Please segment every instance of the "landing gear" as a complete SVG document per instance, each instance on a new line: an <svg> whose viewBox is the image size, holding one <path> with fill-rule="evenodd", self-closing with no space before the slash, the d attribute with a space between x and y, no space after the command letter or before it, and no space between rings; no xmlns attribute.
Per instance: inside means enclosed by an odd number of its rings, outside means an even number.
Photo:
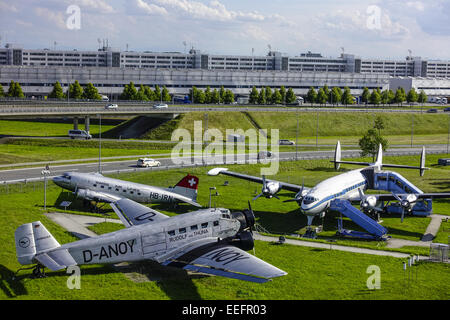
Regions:
<svg viewBox="0 0 450 320"><path fill-rule="evenodd" d="M34 269L33 268L32 274L34 278L42 278L46 277L45 271L45 267L39 264L37 264Z"/></svg>
<svg viewBox="0 0 450 320"><path fill-rule="evenodd" d="M317 234L316 230L314 230L311 226L311 225L313 221L314 216L309 216L308 214L307 219L307 229L303 236L301 237L315 239L317 238Z"/></svg>

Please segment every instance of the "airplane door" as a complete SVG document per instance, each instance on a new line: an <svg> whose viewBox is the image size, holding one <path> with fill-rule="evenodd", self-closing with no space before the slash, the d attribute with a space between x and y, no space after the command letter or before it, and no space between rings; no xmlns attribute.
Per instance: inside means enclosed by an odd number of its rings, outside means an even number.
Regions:
<svg viewBox="0 0 450 320"><path fill-rule="evenodd" d="M165 229L161 227L153 228L152 231L141 232L142 249L143 255L154 255L160 251L164 251L167 250L167 243L165 233Z"/></svg>

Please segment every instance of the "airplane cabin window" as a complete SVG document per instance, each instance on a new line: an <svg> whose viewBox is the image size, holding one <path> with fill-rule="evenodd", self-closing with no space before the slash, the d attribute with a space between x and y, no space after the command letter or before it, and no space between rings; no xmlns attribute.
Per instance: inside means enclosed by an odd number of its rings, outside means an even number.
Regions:
<svg viewBox="0 0 450 320"><path fill-rule="evenodd" d="M213 224L213 226L218 226L219 225L219 221L214 221Z"/></svg>
<svg viewBox="0 0 450 320"><path fill-rule="evenodd" d="M202 223L201 226L201 228L207 228L208 226L208 222L204 223Z"/></svg>
<svg viewBox="0 0 450 320"><path fill-rule="evenodd" d="M175 234L175 230L170 230L172 231L168 231L168 235L170 236L174 236Z"/></svg>
<svg viewBox="0 0 450 320"><path fill-rule="evenodd" d="M194 225L189 228L193 231L198 229L198 226L196 225Z"/></svg>
<svg viewBox="0 0 450 320"><path fill-rule="evenodd" d="M186 228L180 228L179 231L180 234L186 233Z"/></svg>

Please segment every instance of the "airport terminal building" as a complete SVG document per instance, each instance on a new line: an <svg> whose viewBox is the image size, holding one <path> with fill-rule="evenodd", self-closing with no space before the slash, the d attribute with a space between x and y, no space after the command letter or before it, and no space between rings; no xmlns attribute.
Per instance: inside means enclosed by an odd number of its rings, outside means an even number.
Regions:
<svg viewBox="0 0 450 320"><path fill-rule="evenodd" d="M404 60L387 60L363 59L351 54L342 54L337 58L324 57L318 53L307 52L296 56L287 56L272 50L265 56L211 55L192 49L188 53L172 52L141 52L121 51L106 46L94 51L31 49L24 49L18 45L7 44L4 48L0 48L0 84L7 89L11 80L19 82L27 96L45 96L50 92L56 80L66 87L77 79L82 85L91 82L98 88L100 93L114 97L121 93L125 85L132 81L137 85L160 86L165 85L171 93L186 94L192 86L218 88L222 85L236 94L247 94L254 85L258 88L268 86L272 88L291 87L297 95L305 95L310 87L320 88L326 85L330 87L349 87L354 95L359 95L364 87L385 89L389 89L392 79L418 77L425 79L434 79L433 86L440 91L424 89L429 96L438 91L450 96L450 87L446 78L450 78L450 61L423 60L419 57L408 57Z"/></svg>

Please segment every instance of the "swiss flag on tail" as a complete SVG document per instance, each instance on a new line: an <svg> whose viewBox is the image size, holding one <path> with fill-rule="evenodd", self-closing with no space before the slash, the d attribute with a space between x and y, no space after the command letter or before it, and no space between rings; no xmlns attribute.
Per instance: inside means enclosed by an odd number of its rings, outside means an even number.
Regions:
<svg viewBox="0 0 450 320"><path fill-rule="evenodd" d="M199 178L195 176L191 175L188 174L176 184L176 187L182 187L190 189L194 189L197 190L198 188Z"/></svg>

